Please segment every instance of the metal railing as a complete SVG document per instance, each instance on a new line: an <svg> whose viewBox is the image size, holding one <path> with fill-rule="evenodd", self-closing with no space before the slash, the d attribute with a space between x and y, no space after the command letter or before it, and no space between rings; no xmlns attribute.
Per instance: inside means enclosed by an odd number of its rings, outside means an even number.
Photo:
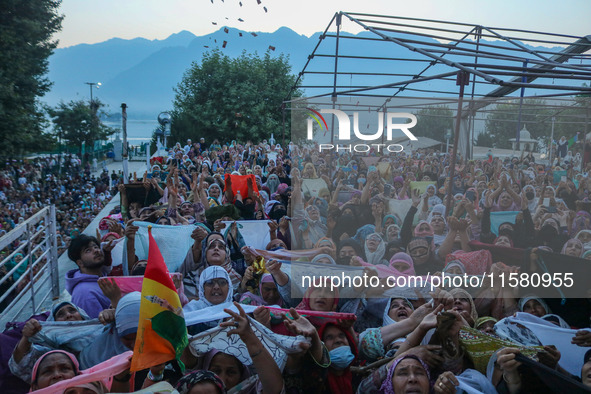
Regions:
<svg viewBox="0 0 591 394"><path fill-rule="evenodd" d="M0 238L0 251L8 250L9 254L0 261L0 272L5 272L0 278L0 288L6 288L0 295L1 328L8 321L25 320L31 315L39 312L50 295L54 299L60 296L60 284L58 266L58 254L56 232L55 206L43 207L43 209L5 235ZM20 252L22 259L16 263L15 258ZM18 241L18 246L14 244Z"/></svg>

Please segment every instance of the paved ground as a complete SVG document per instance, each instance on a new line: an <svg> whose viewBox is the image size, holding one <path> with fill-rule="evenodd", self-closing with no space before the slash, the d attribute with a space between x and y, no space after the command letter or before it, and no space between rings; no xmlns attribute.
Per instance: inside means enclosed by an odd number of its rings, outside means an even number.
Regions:
<svg viewBox="0 0 591 394"><path fill-rule="evenodd" d="M128 161L128 169L130 173L137 172L138 178L141 178L146 170L146 161ZM114 161L107 164L107 168L110 175L114 169L117 172L123 170L123 162L116 162ZM99 162L99 167L97 171L93 172L93 175L98 176L103 172L102 167Z"/></svg>

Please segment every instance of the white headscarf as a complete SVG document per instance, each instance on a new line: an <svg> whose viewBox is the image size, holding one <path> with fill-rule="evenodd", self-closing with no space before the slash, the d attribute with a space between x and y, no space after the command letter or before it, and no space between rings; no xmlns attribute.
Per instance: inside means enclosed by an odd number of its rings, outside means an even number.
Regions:
<svg viewBox="0 0 591 394"><path fill-rule="evenodd" d="M226 279L228 283L228 293L226 298L224 302L231 302L233 297L233 291L232 282L227 271L220 266L210 266L201 273L199 280L199 289L198 287L199 302L203 302L205 307L211 306L213 305L210 301L206 299L204 291L204 286L205 282L212 279L221 278Z"/></svg>
<svg viewBox="0 0 591 394"><path fill-rule="evenodd" d="M372 233L367 236L364 243L364 249L367 262L374 265L382 264L386 264L388 263L384 258L386 247L385 243L381 235L377 233ZM380 241L377 248L375 252L370 252L367 246L367 240L374 236L380 237Z"/></svg>

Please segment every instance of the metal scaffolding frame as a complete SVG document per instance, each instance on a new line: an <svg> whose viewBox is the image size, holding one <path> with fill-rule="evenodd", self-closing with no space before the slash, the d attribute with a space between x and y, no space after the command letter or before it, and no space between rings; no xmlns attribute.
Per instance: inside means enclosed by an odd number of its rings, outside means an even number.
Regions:
<svg viewBox="0 0 591 394"><path fill-rule="evenodd" d="M308 94L302 98L288 96L283 104L325 97L333 97L354 96L383 98L382 112L394 97L452 97L459 101L455 124L454 152L458 147L463 157L471 157L475 113L491 103L493 98L513 97L521 100L530 97L574 97L582 94L591 95L591 36L582 37L563 34L416 18L348 12L336 12L297 77L291 92L303 87ZM357 35L342 32L344 22L352 25L350 31L363 30ZM470 103L463 107L464 87L469 86L465 94ZM515 135L518 141L521 118L520 113ZM359 69L359 61L363 61L363 69ZM350 67L351 60L357 62Z"/></svg>

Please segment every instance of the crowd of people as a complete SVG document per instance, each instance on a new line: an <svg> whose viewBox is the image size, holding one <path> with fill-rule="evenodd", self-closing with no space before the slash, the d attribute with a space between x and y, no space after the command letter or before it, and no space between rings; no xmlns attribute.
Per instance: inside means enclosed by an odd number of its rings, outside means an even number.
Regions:
<svg viewBox="0 0 591 394"><path fill-rule="evenodd" d="M54 204L56 211L57 244L59 255L66 251L72 238L80 234L111 199L112 190L108 173L104 172L98 177L92 176L90 162L83 164L76 155L58 155L17 160L10 158L5 162L0 173L0 236L3 236L46 207ZM0 311L28 284L28 277L22 277L30 263L26 257L28 248L23 248L24 238L12 243L0 251L0 260L11 256L9 262L0 268L0 296L8 293L12 296L5 299L0 305ZM41 234L34 239L32 249L36 248L44 239ZM34 267L36 273L45 264L45 260ZM37 258L45 249L45 245L37 249Z"/></svg>
<svg viewBox="0 0 591 394"><path fill-rule="evenodd" d="M176 144L165 156L153 158L151 170L118 188L122 204L103 218L96 235L73 236L66 250L78 268L65 273L70 301L57 303L52 310L15 324L1 335L0 390L5 393L41 392L88 393L127 392L232 393L547 393L591 391L591 307L588 277L563 275L571 269L581 271L591 256L591 183L588 176L591 164L558 161L551 167L537 161L532 153L467 161L459 157L451 177L451 154L424 149L388 155L320 151L317 145L277 144L275 140L206 143L203 139ZM150 263L144 245L147 223L152 227L180 300L190 342L179 358L131 373L128 363L138 335L141 295L126 278L144 275ZM96 215L108 197L95 183L71 172L63 180L52 173L56 167L40 161L10 168L3 174L2 192L16 209L7 211L13 222L32 213L33 201L56 204L66 219L60 226L65 238L83 215ZM372 286L328 285L312 280L304 287L303 274L317 272L321 276L368 277ZM446 276L453 278L478 277L479 286L432 286ZM393 279L424 279L425 286L383 286ZM533 278L562 276L560 284L534 285ZM569 277L578 285L579 293L564 288ZM502 286L498 278L517 279ZM25 181L20 183L19 170L24 170Z"/></svg>

